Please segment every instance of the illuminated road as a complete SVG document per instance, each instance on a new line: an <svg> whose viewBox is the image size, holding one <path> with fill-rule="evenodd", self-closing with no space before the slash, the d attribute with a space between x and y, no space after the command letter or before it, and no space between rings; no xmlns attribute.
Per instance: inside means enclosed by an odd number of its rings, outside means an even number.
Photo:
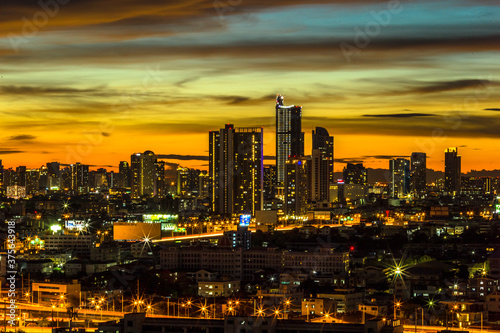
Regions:
<svg viewBox="0 0 500 333"><path fill-rule="evenodd" d="M403 327L405 333L436 333L441 331L446 330L446 327L440 326L424 326L404 325ZM469 327L465 328L449 327L448 330L453 331L458 333L463 331L467 331L470 333L499 333L499 330L492 330L488 327L483 327L483 329L479 328L473 328Z"/></svg>
<svg viewBox="0 0 500 333"><path fill-rule="evenodd" d="M202 233L198 234L184 235L168 237L164 237L161 239L151 241L153 242L171 242L191 240L195 239L212 238L216 238L222 236L224 232L215 232L211 233ZM289 225L291 226L277 227L273 230L278 231L289 231L295 228L300 228L303 226L297 225ZM331 227L338 227L343 226L340 224L322 224L318 225L312 225L318 227L322 227L326 226ZM257 231L254 228L249 230L253 233Z"/></svg>

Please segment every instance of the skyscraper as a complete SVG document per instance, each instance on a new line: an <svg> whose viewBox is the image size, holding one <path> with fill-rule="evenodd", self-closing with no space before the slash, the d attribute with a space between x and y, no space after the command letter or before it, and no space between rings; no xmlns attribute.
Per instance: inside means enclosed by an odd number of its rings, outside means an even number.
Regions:
<svg viewBox="0 0 500 333"><path fill-rule="evenodd" d="M425 193L426 189L426 153L418 152L413 152L411 156L411 190L414 195L418 197L422 197Z"/></svg>
<svg viewBox="0 0 500 333"><path fill-rule="evenodd" d="M131 196L134 198L138 198L142 196L152 196L154 193L154 187L156 171L155 163L156 159L156 155L151 151L146 151L143 153L136 153L131 155Z"/></svg>
<svg viewBox="0 0 500 333"><path fill-rule="evenodd" d="M285 196L284 205L284 210L287 215L299 216L304 215L307 213L308 206L307 206L309 195L309 189L310 187L308 181L309 166L310 160L304 157L300 158L290 158L285 165L285 173L284 192Z"/></svg>
<svg viewBox="0 0 500 333"><path fill-rule="evenodd" d="M47 186L51 189L59 189L61 186L61 182L60 163L58 162L48 162L50 163L46 163L47 169L48 182Z"/></svg>
<svg viewBox="0 0 500 333"><path fill-rule="evenodd" d="M4 182L3 178L4 168L3 163L2 165L2 161L0 158L0 186L3 186Z"/></svg>
<svg viewBox="0 0 500 333"><path fill-rule="evenodd" d="M283 106L284 96L278 95L276 99L276 154L277 180L278 184L283 184L285 176L285 164L289 157L299 157L304 155L304 134L301 130L302 107L293 105L291 106Z"/></svg>
<svg viewBox="0 0 500 333"><path fill-rule="evenodd" d="M391 195L396 198L403 198L409 193L410 189L410 161L406 159L402 158L399 158L390 160L390 166L389 164L391 179Z"/></svg>
<svg viewBox="0 0 500 333"><path fill-rule="evenodd" d="M348 163L344 169L343 170L343 179L345 184L350 184L367 185L367 171L365 167L364 167L362 163L356 164Z"/></svg>
<svg viewBox="0 0 500 333"><path fill-rule="evenodd" d="M263 166L263 128L236 128L231 124L227 124L224 129L209 132L209 173L211 184L212 211L219 214L250 214L254 215L256 210L262 210Z"/></svg>
<svg viewBox="0 0 500 333"><path fill-rule="evenodd" d="M119 166L119 175L118 179L119 179L118 183L118 187L121 188L128 188L131 186L130 183L130 166L128 162L126 161L120 161Z"/></svg>
<svg viewBox="0 0 500 333"><path fill-rule="evenodd" d="M322 154L322 158L327 161L328 169L327 171L330 185L331 184L335 183L334 174L334 137L329 135L329 132L325 128L321 127L316 127L316 130L312 130L312 149L318 149Z"/></svg>
<svg viewBox="0 0 500 333"><path fill-rule="evenodd" d="M445 150L445 188L448 193L459 192L461 184L461 156L458 155L458 149L455 147L451 147Z"/></svg>
<svg viewBox="0 0 500 333"><path fill-rule="evenodd" d="M328 131L324 128L320 127L316 127L316 131L312 130L312 152L310 182L310 199L313 201L329 201L329 191L330 185L334 183L334 141L333 137L329 135Z"/></svg>
<svg viewBox="0 0 500 333"><path fill-rule="evenodd" d="M276 181L276 165L265 165L264 168L263 184L264 196L265 199L271 199L275 197L275 186L277 182Z"/></svg>
<svg viewBox="0 0 500 333"><path fill-rule="evenodd" d="M71 185L71 190L76 194L84 194L89 192L89 166L82 164L78 162L70 165Z"/></svg>
<svg viewBox="0 0 500 333"><path fill-rule="evenodd" d="M154 179L154 188L153 195L159 198L164 198L166 193L165 178L165 162L163 161L159 161L155 158L154 166L155 170Z"/></svg>

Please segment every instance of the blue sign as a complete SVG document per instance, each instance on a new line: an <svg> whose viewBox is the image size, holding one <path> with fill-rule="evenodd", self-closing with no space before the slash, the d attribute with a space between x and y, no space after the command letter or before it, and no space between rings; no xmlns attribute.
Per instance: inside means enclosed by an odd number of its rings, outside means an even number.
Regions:
<svg viewBox="0 0 500 333"><path fill-rule="evenodd" d="M243 214L239 216L239 221L240 226L249 226L251 218L251 215L247 214Z"/></svg>

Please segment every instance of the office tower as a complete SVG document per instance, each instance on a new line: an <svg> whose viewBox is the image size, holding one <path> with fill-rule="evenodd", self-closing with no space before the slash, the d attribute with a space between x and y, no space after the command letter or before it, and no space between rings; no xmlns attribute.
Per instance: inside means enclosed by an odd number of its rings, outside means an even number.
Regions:
<svg viewBox="0 0 500 333"><path fill-rule="evenodd" d="M362 163L356 164L349 163L344 167L343 172L343 180L345 184L350 184L367 185L367 171L365 167L364 167Z"/></svg>
<svg viewBox="0 0 500 333"><path fill-rule="evenodd" d="M409 193L410 189L410 161L401 157L396 159L390 160L390 164L389 166L391 178L391 193L392 197L399 198L403 198Z"/></svg>
<svg viewBox="0 0 500 333"><path fill-rule="evenodd" d="M224 129L209 132L209 173L211 185L212 212L220 214L250 214L254 215L256 210L262 210L263 164L263 128L236 128L231 124L227 124Z"/></svg>
<svg viewBox="0 0 500 333"><path fill-rule="evenodd" d="M84 165L78 162L78 163L70 165L71 181L71 191L76 194L84 194L89 192L89 165Z"/></svg>
<svg viewBox="0 0 500 333"><path fill-rule="evenodd" d="M329 197L329 183L330 179L329 170L330 167L327 159L324 158L324 154L318 149L312 149L312 153L310 161L310 165L308 169L309 173L308 175L309 181L309 200L315 202L328 201Z"/></svg>
<svg viewBox="0 0 500 333"><path fill-rule="evenodd" d="M327 161L326 163L328 168L325 172L327 175L329 184L335 184L334 173L334 137L329 135L328 131L324 128L320 127L316 127L316 130L312 130L312 149L319 149L322 155L322 159Z"/></svg>
<svg viewBox="0 0 500 333"><path fill-rule="evenodd" d="M26 194L28 195L32 195L37 193L39 189L40 185L39 181L40 179L40 173L38 169L28 169L26 173Z"/></svg>
<svg viewBox="0 0 500 333"><path fill-rule="evenodd" d="M204 171L200 171L198 181L198 196L201 198L205 198L209 197L210 182L209 173L203 170Z"/></svg>
<svg viewBox="0 0 500 333"><path fill-rule="evenodd" d="M189 191L188 187L189 185L189 169L184 167L179 166L177 169L177 190L176 192L177 196L182 196L186 195Z"/></svg>
<svg viewBox="0 0 500 333"><path fill-rule="evenodd" d="M3 178L4 168L3 163L2 165L2 161L0 158L0 187L3 186L4 182Z"/></svg>
<svg viewBox="0 0 500 333"><path fill-rule="evenodd" d="M116 188L118 179L117 174L113 171L111 171L106 173L106 177L108 186L108 188Z"/></svg>
<svg viewBox="0 0 500 333"><path fill-rule="evenodd" d="M304 155L304 134L301 130L302 107L293 105L291 106L283 106L284 97L278 94L276 101L276 153L277 181L279 185L283 184L285 177L285 164L289 157L299 157Z"/></svg>
<svg viewBox="0 0 500 333"><path fill-rule="evenodd" d="M275 197L275 186L277 183L276 165L266 165L268 166L264 166L264 178L263 182L264 198L267 199L271 199Z"/></svg>
<svg viewBox="0 0 500 333"><path fill-rule="evenodd" d="M166 191L165 176L165 162L156 160L154 163L155 168L154 189L154 195L158 197L159 198L164 198L165 196Z"/></svg>
<svg viewBox="0 0 500 333"><path fill-rule="evenodd" d="M63 189L65 191L70 191L71 189L71 171L70 167L66 167L62 169L61 170L61 189ZM42 183L41 185L42 179L42 173L40 170L40 188L42 188Z"/></svg>
<svg viewBox="0 0 500 333"><path fill-rule="evenodd" d="M445 150L445 190L449 193L459 192L461 183L461 156L458 155L458 149L455 147L451 147Z"/></svg>
<svg viewBox="0 0 500 333"><path fill-rule="evenodd" d="M411 191L416 197L421 197L425 194L426 190L426 153L418 152L413 152L411 156Z"/></svg>
<svg viewBox="0 0 500 333"><path fill-rule="evenodd" d="M60 164L61 163L55 162L48 162L50 163L46 163L47 171L47 180L49 189L55 190L59 190L61 186Z"/></svg>
<svg viewBox="0 0 500 333"><path fill-rule="evenodd" d="M131 173L131 194L132 198L139 198L143 196L152 196L154 193L154 184L156 171L155 168L156 155L151 151L146 151L143 153L136 153L131 155L131 161L130 165Z"/></svg>
<svg viewBox="0 0 500 333"><path fill-rule="evenodd" d="M26 166L18 166L16 169L16 181L17 185L22 186L26 186L26 170L27 170Z"/></svg>
<svg viewBox="0 0 500 333"><path fill-rule="evenodd" d="M107 173L107 170L103 168L99 168L99 169L90 172L89 181L89 187L95 191L100 191L104 189L109 188Z"/></svg>
<svg viewBox="0 0 500 333"><path fill-rule="evenodd" d="M126 161L120 161L119 166L119 173L118 180L119 178L118 184L117 184L119 188L130 188L130 166L128 162Z"/></svg>
<svg viewBox="0 0 500 333"><path fill-rule="evenodd" d="M302 216L306 214L308 209L307 204L309 196L309 181L308 183L309 166L310 160L303 157L301 158L290 158L285 165L285 176L284 189L285 195L284 206L284 210L287 215L296 216Z"/></svg>
<svg viewBox="0 0 500 333"><path fill-rule="evenodd" d="M16 173L12 168L8 168L3 170L3 185L6 186L12 186L16 185L16 180L17 178Z"/></svg>

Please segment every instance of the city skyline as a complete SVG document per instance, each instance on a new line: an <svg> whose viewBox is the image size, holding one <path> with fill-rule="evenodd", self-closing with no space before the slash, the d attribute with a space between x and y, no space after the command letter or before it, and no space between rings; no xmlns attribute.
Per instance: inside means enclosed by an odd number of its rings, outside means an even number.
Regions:
<svg viewBox="0 0 500 333"><path fill-rule="evenodd" d="M165 159L188 167L207 168L207 161L197 158L208 154L208 131L225 123L264 128L264 155L275 156L275 125L274 102L277 93L285 96L287 104L302 105L302 130L305 134L305 151L309 152L312 144L311 131L318 126L324 127L335 139L335 171L339 173L348 162L362 163L369 168L386 168L389 159L417 152L427 153L427 167L444 171L444 149L458 146L463 157L462 170L499 168L495 161L500 157L498 142L498 82L494 70L498 53L496 27L500 10L493 2L462 1L416 2L335 1L308 3L299 1L265 4L255 1L172 3L166 4L131 0L124 4L114 2L50 1L29 5L23 2L6 6L0 32L2 135L0 139L0 157L6 167L24 165L33 168L51 161L117 167L120 161L126 161L131 153L149 150L170 157Z"/></svg>

